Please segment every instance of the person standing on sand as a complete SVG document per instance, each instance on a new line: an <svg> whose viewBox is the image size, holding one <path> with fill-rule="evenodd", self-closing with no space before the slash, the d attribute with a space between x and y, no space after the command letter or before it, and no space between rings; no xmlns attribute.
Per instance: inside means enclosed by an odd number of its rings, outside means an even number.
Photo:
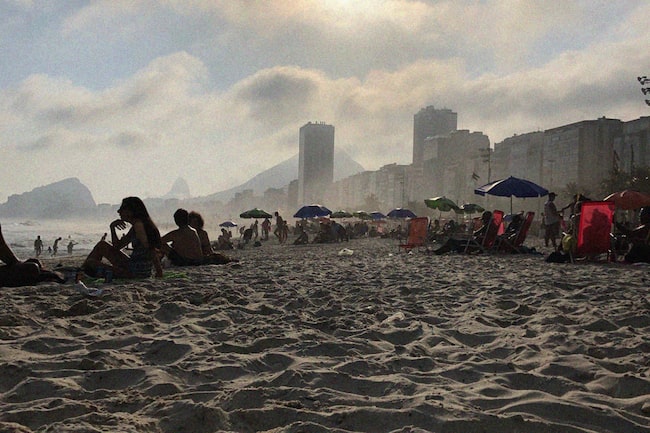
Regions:
<svg viewBox="0 0 650 433"><path fill-rule="evenodd" d="M111 243L102 240L95 246L82 265L84 272L91 276L96 276L100 267L111 267L116 278L147 278L151 276L152 268L155 269L155 277L162 277L163 273L159 255L159 251L162 245L160 234L141 199L137 197L125 197L118 211L120 218L110 223ZM116 230L123 230L127 228L127 223L131 226L129 231L120 238ZM128 244L132 244L132 252L130 256L122 251ZM107 265L101 260L105 258L109 261L111 265Z"/></svg>
<svg viewBox="0 0 650 433"><path fill-rule="evenodd" d="M265 218L261 226L262 228L262 240L266 240L265 241L269 239L269 234L271 226L271 222L270 222L269 218Z"/></svg>
<svg viewBox="0 0 650 433"><path fill-rule="evenodd" d="M55 239L52 249L52 256L56 256L56 255L58 251L58 242L62 240L62 238L61 237L57 237L59 238Z"/></svg>
<svg viewBox="0 0 650 433"><path fill-rule="evenodd" d="M0 268L0 287L15 287L32 285L46 281L52 281L60 283L64 283L65 279L58 273L43 269L39 260L35 259L29 259L25 261L20 261L5 241L0 228L0 262L4 263Z"/></svg>
<svg viewBox="0 0 650 433"><path fill-rule="evenodd" d="M42 254L43 246L43 242L40 235L39 234L34 242L34 248L35 256L38 257Z"/></svg>
<svg viewBox="0 0 650 433"><path fill-rule="evenodd" d="M283 242L284 220L280 215L278 211L277 210L274 214L276 218L276 225L275 229L273 233L277 237L280 244L284 243Z"/></svg>
<svg viewBox="0 0 650 433"><path fill-rule="evenodd" d="M281 233L282 238L282 242L280 243L284 243L287 241L289 234L289 228L288 223L287 221L283 221Z"/></svg>
<svg viewBox="0 0 650 433"><path fill-rule="evenodd" d="M545 246L548 247L550 241L554 249L557 250L557 239L559 235L560 224L562 219L554 202L556 195L553 191L548 194L548 200L544 205L544 236Z"/></svg>
<svg viewBox="0 0 650 433"><path fill-rule="evenodd" d="M249 227L252 229L253 239L256 240L259 236L258 221L256 218L255 222Z"/></svg>
<svg viewBox="0 0 650 433"><path fill-rule="evenodd" d="M72 255L73 253L73 248L76 244L75 242L71 240L68 244L67 247L67 251L69 255Z"/></svg>

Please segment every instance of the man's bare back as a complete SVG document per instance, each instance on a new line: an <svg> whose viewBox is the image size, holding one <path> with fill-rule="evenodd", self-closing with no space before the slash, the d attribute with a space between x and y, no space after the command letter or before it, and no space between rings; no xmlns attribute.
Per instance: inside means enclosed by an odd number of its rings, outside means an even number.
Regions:
<svg viewBox="0 0 650 433"><path fill-rule="evenodd" d="M199 237L195 229L189 226L183 226L166 234L161 238L164 245L171 243L171 248L180 256L185 259L200 261L203 259L203 254Z"/></svg>

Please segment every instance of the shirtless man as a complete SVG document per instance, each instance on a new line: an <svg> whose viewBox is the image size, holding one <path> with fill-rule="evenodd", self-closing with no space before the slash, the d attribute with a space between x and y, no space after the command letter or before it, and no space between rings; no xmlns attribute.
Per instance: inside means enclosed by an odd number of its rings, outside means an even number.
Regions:
<svg viewBox="0 0 650 433"><path fill-rule="evenodd" d="M163 251L174 265L179 266L193 266L203 264L203 253L199 236L196 230L189 225L189 214L187 210L183 209L178 209L174 214L174 220L179 228L172 231L166 234L162 237L162 247Z"/></svg>
<svg viewBox="0 0 650 433"><path fill-rule="evenodd" d="M284 219L280 216L279 212L276 211L274 214L276 218L276 227L274 231L274 233L278 239L281 244L287 239L284 236Z"/></svg>

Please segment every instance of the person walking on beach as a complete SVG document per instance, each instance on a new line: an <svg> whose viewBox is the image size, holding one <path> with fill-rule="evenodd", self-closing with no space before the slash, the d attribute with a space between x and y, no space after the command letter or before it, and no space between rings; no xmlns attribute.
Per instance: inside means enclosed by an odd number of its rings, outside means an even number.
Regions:
<svg viewBox="0 0 650 433"><path fill-rule="evenodd" d="M73 248L75 244L76 246L76 242L75 242L71 240L68 244L67 247L67 251L69 255L72 255L73 253Z"/></svg>
<svg viewBox="0 0 650 433"><path fill-rule="evenodd" d="M559 235L560 224L562 219L554 202L556 195L553 191L548 194L548 199L544 206L544 236L545 246L548 247L550 241L554 249L557 250L557 239Z"/></svg>
<svg viewBox="0 0 650 433"><path fill-rule="evenodd" d="M273 233L277 237L280 244L284 242L283 232L284 234L284 220L280 215L278 211L277 210L274 214L276 218L276 225L275 229Z"/></svg>
<svg viewBox="0 0 650 433"><path fill-rule="evenodd" d="M42 254L43 246L43 242L40 235L39 234L34 242L34 248L35 256L38 257Z"/></svg>
<svg viewBox="0 0 650 433"><path fill-rule="evenodd" d="M59 238L55 239L52 249L52 256L56 256L56 255L58 251L58 244L62 239L61 237L57 237Z"/></svg>
<svg viewBox="0 0 650 433"><path fill-rule="evenodd" d="M158 229L152 220L142 200L137 197L124 197L118 212L120 218L115 220L110 224L111 242L101 241L95 246L82 265L84 272L91 276L96 276L99 267L109 267L101 260L105 258L109 261L115 277L122 278L149 278L154 268L156 277L162 277L163 273L159 253L162 244L160 234ZM122 251L130 243L132 247L132 252L130 256ZM124 236L119 237L117 231L126 229L129 224L130 228Z"/></svg>

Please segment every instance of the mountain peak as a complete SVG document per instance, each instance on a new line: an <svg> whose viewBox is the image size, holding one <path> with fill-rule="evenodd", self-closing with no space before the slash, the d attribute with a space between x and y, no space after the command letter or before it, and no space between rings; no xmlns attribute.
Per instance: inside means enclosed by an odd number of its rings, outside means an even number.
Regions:
<svg viewBox="0 0 650 433"><path fill-rule="evenodd" d="M293 180L298 179L299 161L299 155L297 154L292 157L256 175L246 182L236 187L207 196L206 198L225 202L229 200L237 193L246 190L253 190L256 195L262 195L268 188L284 188ZM355 161L344 151L335 148L334 159L334 181L342 179L364 171L366 170L360 164Z"/></svg>
<svg viewBox="0 0 650 433"><path fill-rule="evenodd" d="M187 199L191 197L189 187L187 183L182 177L178 177L172 186L170 191L160 198L167 199Z"/></svg>

